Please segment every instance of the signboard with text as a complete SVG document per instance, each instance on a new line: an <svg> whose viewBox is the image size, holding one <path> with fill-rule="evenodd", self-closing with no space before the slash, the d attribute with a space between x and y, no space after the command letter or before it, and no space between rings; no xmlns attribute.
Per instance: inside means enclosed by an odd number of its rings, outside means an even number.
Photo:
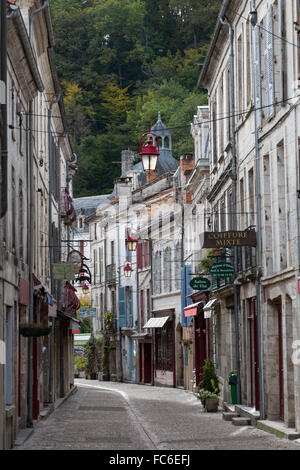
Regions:
<svg viewBox="0 0 300 470"><path fill-rule="evenodd" d="M196 277L190 281L190 285L192 288L192 289L200 291L205 291L209 289L211 285L211 283L209 280L209 279L201 277Z"/></svg>
<svg viewBox="0 0 300 470"><path fill-rule="evenodd" d="M53 264L53 278L56 280L66 280L70 281L71 280L75 280L76 271L76 267L74 263L68 262L60 262L62 263L57 263Z"/></svg>
<svg viewBox="0 0 300 470"><path fill-rule="evenodd" d="M252 230L240 231L214 232L203 232L202 237L203 242L202 244L202 248L229 248L237 246L250 246L255 247L257 244L256 232L253 228Z"/></svg>
<svg viewBox="0 0 300 470"><path fill-rule="evenodd" d="M82 318L95 318L96 316L96 308L92 308L91 307L87 308L80 308L79 317Z"/></svg>
<svg viewBox="0 0 300 470"><path fill-rule="evenodd" d="M216 278L220 278L224 279L232 277L234 275L235 271L234 265L232 263L223 261L225 262L219 262L215 263L211 266L209 270L212 277Z"/></svg>

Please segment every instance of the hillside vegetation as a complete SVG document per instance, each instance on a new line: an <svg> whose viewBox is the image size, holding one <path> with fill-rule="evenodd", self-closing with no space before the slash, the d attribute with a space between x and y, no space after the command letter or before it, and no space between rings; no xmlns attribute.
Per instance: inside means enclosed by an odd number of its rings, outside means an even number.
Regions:
<svg viewBox="0 0 300 470"><path fill-rule="evenodd" d="M78 154L79 169L74 186L76 197L110 193L113 187L113 178L120 175L120 162L120 153L122 149L138 150L140 136L157 120L158 110L173 134L173 153L175 158L193 149L189 125L196 111L196 106L206 104L206 94L196 88L197 80L215 24L221 0L52 0L51 6L56 42L55 47L58 71L63 88L65 104L74 151Z"/></svg>

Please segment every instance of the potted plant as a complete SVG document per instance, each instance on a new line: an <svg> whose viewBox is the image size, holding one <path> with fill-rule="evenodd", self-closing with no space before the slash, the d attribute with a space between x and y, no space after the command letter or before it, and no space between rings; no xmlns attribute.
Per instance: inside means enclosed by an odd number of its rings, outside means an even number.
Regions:
<svg viewBox="0 0 300 470"><path fill-rule="evenodd" d="M86 351L85 355L87 363L86 364L86 379L88 374L91 380L96 380L101 366L100 362L101 360L99 352L97 345L97 341L92 333L91 336L89 340L86 345Z"/></svg>
<svg viewBox="0 0 300 470"><path fill-rule="evenodd" d="M82 357L80 357L76 355L74 358L74 373L75 377L80 377L84 373L87 363L86 358Z"/></svg>
<svg viewBox="0 0 300 470"><path fill-rule="evenodd" d="M220 392L218 378L215 371L214 365L211 359L207 359L203 368L203 377L199 384L198 389L198 397L203 405L207 412L214 412L218 411L219 397Z"/></svg>

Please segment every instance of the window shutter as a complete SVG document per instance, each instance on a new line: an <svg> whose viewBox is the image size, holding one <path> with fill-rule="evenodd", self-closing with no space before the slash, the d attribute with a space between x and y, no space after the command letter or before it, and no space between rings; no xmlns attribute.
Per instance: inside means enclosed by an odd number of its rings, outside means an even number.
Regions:
<svg viewBox="0 0 300 470"><path fill-rule="evenodd" d="M141 327L142 329L145 323L144 312L144 292L145 291L141 290L140 295L140 301L141 317Z"/></svg>
<svg viewBox="0 0 300 470"><path fill-rule="evenodd" d="M129 326L132 327L133 327L133 301L132 288L129 288Z"/></svg>
<svg viewBox="0 0 300 470"><path fill-rule="evenodd" d="M144 246L143 261L143 266L146 267L147 267L147 246L148 242L144 242Z"/></svg>
<svg viewBox="0 0 300 470"><path fill-rule="evenodd" d="M151 315L151 300L150 289L147 289L147 322L150 319Z"/></svg>
<svg viewBox="0 0 300 470"><path fill-rule="evenodd" d="M126 287L119 287L118 294L119 294L118 298L119 314L119 326L120 328L128 326L127 325L127 320L126 301Z"/></svg>
<svg viewBox="0 0 300 470"><path fill-rule="evenodd" d="M274 115L275 109L274 103L275 99L274 76L274 37L273 10L273 6L271 5L266 16L264 20L264 58L265 76L266 98L266 103L265 114L269 119Z"/></svg>
<svg viewBox="0 0 300 470"><path fill-rule="evenodd" d="M142 268L142 244L140 243L138 243L137 248L137 268L140 269Z"/></svg>
<svg viewBox="0 0 300 470"><path fill-rule="evenodd" d="M188 265L184 268L186 268L186 306L190 305L192 302L191 298L187 296L191 295L193 290L192 289L190 285L190 282L192 278L192 266L190 265ZM192 325L192 319L193 318L189 317L187 319L187 327L193 326Z"/></svg>
<svg viewBox="0 0 300 470"><path fill-rule="evenodd" d="M260 38L260 30L259 26L256 26L252 33L253 53L253 58L255 73L254 96L254 103L256 110L257 127L261 127L262 123L261 112L261 105L262 101L261 96L261 61Z"/></svg>
<svg viewBox="0 0 300 470"><path fill-rule="evenodd" d="M285 106L284 100L286 99L286 72L285 49L285 40L284 42L285 34L284 13L283 4L283 0L278 0L278 35L281 39L279 45L278 53L279 57L278 63L279 61L280 84L280 95L279 99L282 105Z"/></svg>

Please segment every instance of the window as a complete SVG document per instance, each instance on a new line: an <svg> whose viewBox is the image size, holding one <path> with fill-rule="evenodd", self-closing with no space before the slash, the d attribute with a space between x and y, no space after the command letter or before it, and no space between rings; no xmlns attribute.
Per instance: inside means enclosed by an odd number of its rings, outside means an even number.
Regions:
<svg viewBox="0 0 300 470"><path fill-rule="evenodd" d="M213 143L212 141L213 147L213 165L216 165L217 163L217 135L216 116L216 103L215 98L212 102L212 133Z"/></svg>
<svg viewBox="0 0 300 470"><path fill-rule="evenodd" d="M264 87L264 102L265 106L264 113L266 118L269 119L273 116L275 112L275 108L274 104L275 100L274 72L274 31L273 8L272 4L269 8L268 12L263 21L262 41L263 43L263 65Z"/></svg>
<svg viewBox="0 0 300 470"><path fill-rule="evenodd" d="M255 194L254 187L254 173L252 168L248 173L248 184L249 204L249 225L255 225L255 209L254 198Z"/></svg>
<svg viewBox="0 0 300 470"><path fill-rule="evenodd" d="M237 45L238 64L237 65L238 71L237 69L238 75L238 109L242 111L244 109L243 102L243 91L244 87L243 80L244 76L243 65L243 34L242 32L238 38Z"/></svg>
<svg viewBox="0 0 300 470"><path fill-rule="evenodd" d="M97 255L97 251L95 248L93 251L93 256L94 272L94 284L98 284L98 272Z"/></svg>
<svg viewBox="0 0 300 470"><path fill-rule="evenodd" d="M6 355L5 378L5 401L6 405L12 405L13 401L13 329L14 331L13 324L13 311L12 307L7 306L6 309L5 337Z"/></svg>
<svg viewBox="0 0 300 470"><path fill-rule="evenodd" d="M171 278L171 251L169 247L167 247L164 252L164 267L163 272L164 284L163 282L164 288L164 292L170 292L171 290L172 283Z"/></svg>
<svg viewBox="0 0 300 470"><path fill-rule="evenodd" d="M144 312L144 292L145 291L141 290L140 295L140 303L141 319L141 329L142 329L145 323Z"/></svg>
<svg viewBox="0 0 300 470"><path fill-rule="evenodd" d="M115 264L115 250L114 241L111 241L111 264Z"/></svg>
<svg viewBox="0 0 300 470"><path fill-rule="evenodd" d="M251 61L252 63L251 54L251 25L250 21L247 21L246 26L246 75L247 85L246 83L247 89L246 95L247 99L247 106L250 106L251 100Z"/></svg>
<svg viewBox="0 0 300 470"><path fill-rule="evenodd" d="M11 194L12 201L11 199L12 215L12 249L13 253L15 253L16 247L16 196L15 175L15 171L13 166L11 169L12 173L11 178L12 189Z"/></svg>
<svg viewBox="0 0 300 470"><path fill-rule="evenodd" d="M103 248L99 248L98 251L99 249L99 283L102 283L102 274L103 268L102 270L103 262Z"/></svg>
<svg viewBox="0 0 300 470"><path fill-rule="evenodd" d="M151 296L150 289L147 289L147 316L146 321L148 321L150 319L151 315Z"/></svg>
<svg viewBox="0 0 300 470"><path fill-rule="evenodd" d="M19 256L22 261L24 258L24 239L23 241L24 233L24 209L23 190L23 186L22 179L19 179Z"/></svg>

